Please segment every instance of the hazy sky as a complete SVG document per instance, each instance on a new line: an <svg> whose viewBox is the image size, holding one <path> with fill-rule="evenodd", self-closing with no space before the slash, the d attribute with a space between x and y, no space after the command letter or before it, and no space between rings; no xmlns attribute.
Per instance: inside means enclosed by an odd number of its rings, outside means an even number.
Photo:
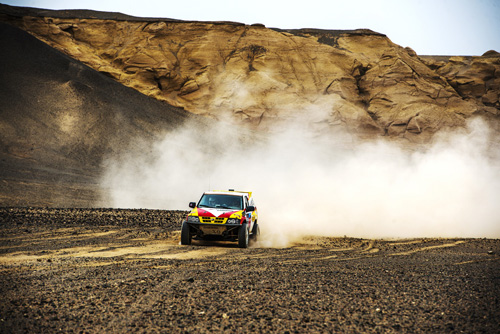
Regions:
<svg viewBox="0 0 500 334"><path fill-rule="evenodd" d="M141 0L82 0L78 1L56 0L0 0L3 4L53 9L88 9L119 12L135 16L150 17L161 17L185 20L213 21L220 20L240 22L248 24L261 23L268 27L291 28L349 29L366 28L385 34L394 42L402 46L409 46L421 55L480 55L489 50L493 49L500 52L500 0L346 0L342 1L330 0L253 0L249 1L227 0Z"/></svg>

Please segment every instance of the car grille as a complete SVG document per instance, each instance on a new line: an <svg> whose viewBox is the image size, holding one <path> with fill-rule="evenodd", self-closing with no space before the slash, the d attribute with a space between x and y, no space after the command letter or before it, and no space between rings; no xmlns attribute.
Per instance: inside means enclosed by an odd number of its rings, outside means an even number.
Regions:
<svg viewBox="0 0 500 334"><path fill-rule="evenodd" d="M215 217L200 217L201 222L204 223L225 224L224 223L226 222L227 218Z"/></svg>

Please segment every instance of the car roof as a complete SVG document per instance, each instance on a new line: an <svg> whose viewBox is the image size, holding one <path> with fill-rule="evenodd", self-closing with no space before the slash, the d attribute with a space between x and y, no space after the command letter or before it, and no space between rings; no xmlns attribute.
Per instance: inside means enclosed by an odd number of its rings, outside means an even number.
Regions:
<svg viewBox="0 0 500 334"><path fill-rule="evenodd" d="M214 190L212 191L208 191L203 194L220 194L238 196L242 196L246 194L250 199L252 192L244 191L226 190L228 191L218 190Z"/></svg>

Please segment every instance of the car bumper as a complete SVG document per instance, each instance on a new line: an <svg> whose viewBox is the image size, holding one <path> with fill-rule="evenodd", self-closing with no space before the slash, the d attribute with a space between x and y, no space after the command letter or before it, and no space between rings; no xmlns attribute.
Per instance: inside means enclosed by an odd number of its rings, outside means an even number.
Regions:
<svg viewBox="0 0 500 334"><path fill-rule="evenodd" d="M224 238L233 238L237 236L238 231L241 224L216 224L194 223L188 223L193 232L195 232L198 237L212 236L216 236Z"/></svg>

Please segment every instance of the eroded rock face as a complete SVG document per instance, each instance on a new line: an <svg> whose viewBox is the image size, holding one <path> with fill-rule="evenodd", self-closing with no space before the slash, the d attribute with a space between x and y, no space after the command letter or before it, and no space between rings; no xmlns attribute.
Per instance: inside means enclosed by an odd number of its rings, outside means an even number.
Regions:
<svg viewBox="0 0 500 334"><path fill-rule="evenodd" d="M148 97L120 84L61 53L18 28L0 23L0 44L3 48L0 58L0 206L97 206L104 205L100 200L103 194L98 182L107 158L135 149L134 146L161 139L166 132L180 127L183 123L196 117L196 124L202 124L208 120Z"/></svg>
<svg viewBox="0 0 500 334"><path fill-rule="evenodd" d="M463 125L464 119L477 112L485 111L498 118L499 103L500 57L493 53L483 57L454 57L443 60L419 57L413 50L395 45L386 36L368 30L340 31L268 29L261 25L251 26L227 22L189 22L132 18L118 19L72 17L67 13L49 11L12 14L3 5L4 13L0 15L1 20L20 27L57 49L126 85L147 95L198 114L245 123L259 129L272 131L289 121L306 123L312 130L333 131L343 127L360 134L374 134L404 137L414 141L424 141L438 129Z"/></svg>
<svg viewBox="0 0 500 334"><path fill-rule="evenodd" d="M481 57L423 57L424 62L430 67L434 69L439 75L443 76L461 97L475 102L480 107L484 106L490 112L494 114L500 110L500 76L498 71L500 70L500 54L494 51L489 51Z"/></svg>

